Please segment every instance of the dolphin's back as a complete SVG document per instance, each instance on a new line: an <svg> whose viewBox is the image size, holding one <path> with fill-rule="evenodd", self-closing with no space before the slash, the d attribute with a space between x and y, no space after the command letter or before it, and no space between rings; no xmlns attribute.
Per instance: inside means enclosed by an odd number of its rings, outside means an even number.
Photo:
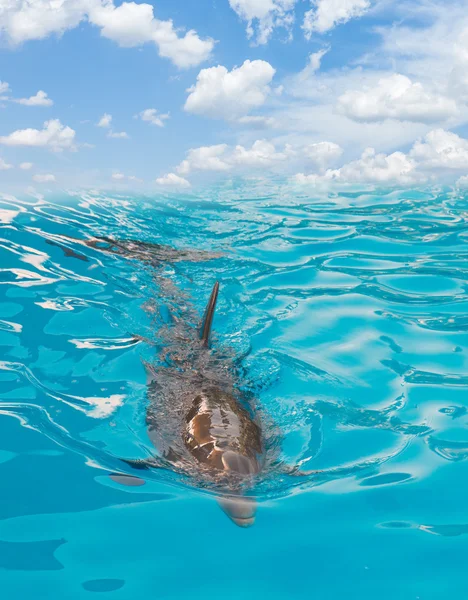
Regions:
<svg viewBox="0 0 468 600"><path fill-rule="evenodd" d="M249 413L233 395L218 388L214 387L203 390L196 396L190 409L186 416L183 435L185 446L190 453L198 462L215 469L224 470L231 470L231 460L234 455L247 458L249 463L254 466L254 472L258 471L258 461L263 449L260 428L251 417Z"/></svg>

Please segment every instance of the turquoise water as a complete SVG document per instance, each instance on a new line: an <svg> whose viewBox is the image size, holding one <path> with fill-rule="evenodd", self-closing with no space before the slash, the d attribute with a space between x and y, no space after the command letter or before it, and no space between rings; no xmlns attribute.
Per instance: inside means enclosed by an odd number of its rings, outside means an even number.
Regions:
<svg viewBox="0 0 468 600"><path fill-rule="evenodd" d="M466 578L468 458L466 354L468 350L468 215L466 199L453 193L397 192L310 197L252 187L213 188L197 196L144 198L87 193L20 199L5 195L0 202L0 586L5 599L157 598L336 599L341 598L419 600L468 598ZM266 417L265 428L279 439L283 462L320 473L295 478L271 471L253 489L259 504L256 524L248 529L236 528L220 509L212 493L170 473L152 471L140 487L125 487L107 477L119 456L141 457L152 448L145 431L146 378L142 360L151 361L160 335L153 309L179 311L190 305L200 317L215 279L220 280L221 290L215 321L215 348L228 348L240 366L238 386L255 397ZM102 236L221 253L216 259L152 264L83 245L80 240ZM154 276L156 268L172 286L170 295Z"/></svg>

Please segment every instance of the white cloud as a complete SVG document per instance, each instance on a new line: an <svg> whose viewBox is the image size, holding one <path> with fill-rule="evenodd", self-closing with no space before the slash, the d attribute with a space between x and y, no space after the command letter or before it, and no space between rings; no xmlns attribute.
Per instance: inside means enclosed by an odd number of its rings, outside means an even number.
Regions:
<svg viewBox="0 0 468 600"><path fill-rule="evenodd" d="M0 94L5 94L10 92L11 91L8 83L0 80Z"/></svg>
<svg viewBox="0 0 468 600"><path fill-rule="evenodd" d="M319 169L322 170L327 166L337 161L343 153L343 149L338 144L331 142L324 141L322 142L316 143L309 145L304 148L304 153L312 162L316 164Z"/></svg>
<svg viewBox="0 0 468 600"><path fill-rule="evenodd" d="M402 152L396 152L389 155L379 154L372 148L368 148L363 153L360 159L351 162L338 169L326 171L324 175L306 175L299 173L295 178L298 183L318 184L329 183L347 184L362 183L393 184L409 184L417 181L416 164Z"/></svg>
<svg viewBox="0 0 468 600"><path fill-rule="evenodd" d="M468 170L468 140L462 138L456 134L442 129L437 129L429 132L423 139L416 142L408 155L420 164L422 168L429 169Z"/></svg>
<svg viewBox="0 0 468 600"><path fill-rule="evenodd" d="M117 181L122 181L126 180L136 182L142 183L144 181L143 180L137 177L132 175L128 176L120 172L114 172L112 175L112 179L116 180Z"/></svg>
<svg viewBox="0 0 468 600"><path fill-rule="evenodd" d="M297 79L299 82L302 81L307 80L320 70L322 59L329 51L331 48L327 47L309 55L307 64L305 68L297 75Z"/></svg>
<svg viewBox="0 0 468 600"><path fill-rule="evenodd" d="M196 66L208 60L214 47L215 42L210 38L202 40L194 30L190 30L182 37L178 37L173 25L172 21L159 21L154 33L154 40L158 46L160 56L171 59L174 64L180 68L187 68Z"/></svg>
<svg viewBox="0 0 468 600"><path fill-rule="evenodd" d="M23 98L14 101L20 104L27 106L42 106L47 107L53 105L53 101L49 98L47 93L40 89L35 95L28 98Z"/></svg>
<svg viewBox="0 0 468 600"><path fill-rule="evenodd" d="M370 0L312 0L315 7L305 13L304 20L302 27L305 33L306 38L310 38L314 32L320 33L324 33L332 29L337 25L341 23L345 23L350 20L362 16L371 6Z"/></svg>
<svg viewBox="0 0 468 600"><path fill-rule="evenodd" d="M198 75L196 84L188 90L189 94L184 107L186 111L213 118L221 118L229 120L239 118L246 115L250 110L262 106L271 90L269 85L275 73L275 69L267 62L262 60L246 60L243 65L229 71L223 66L213 67L201 70Z"/></svg>
<svg viewBox="0 0 468 600"><path fill-rule="evenodd" d="M456 182L456 187L462 189L468 189L468 176L461 176Z"/></svg>
<svg viewBox="0 0 468 600"><path fill-rule="evenodd" d="M144 3L140 4L133 2L125 2L117 7L111 2L104 2L102 3L97 3L94 9L90 11L90 21L101 28L101 35L116 42L123 47L132 47L137 46L152 40L154 25L153 7L149 4Z"/></svg>
<svg viewBox="0 0 468 600"><path fill-rule="evenodd" d="M270 167L276 163L284 161L294 155L294 151L290 146L286 146L283 152L277 152L275 147L272 143L265 140L256 140L250 149L247 149L241 145L236 146L229 160L231 165L253 167Z"/></svg>
<svg viewBox="0 0 468 600"><path fill-rule="evenodd" d="M58 119L53 119L45 122L42 130L33 129L31 128L15 131L7 136L0 136L0 144L11 146L50 147L51 150L59 152L65 149L74 150L75 131L71 128L67 126L63 126Z"/></svg>
<svg viewBox="0 0 468 600"><path fill-rule="evenodd" d="M187 158L177 167L177 172L182 175L186 175L193 170L220 171L226 171L231 167L225 162L221 158L224 154L228 146L224 144L210 146L202 147L189 150L187 154Z"/></svg>
<svg viewBox="0 0 468 600"><path fill-rule="evenodd" d="M176 169L179 174L186 175L194 171L201 171L224 172L234 169L247 170L259 168L271 168L291 160L299 153L286 143L282 151L277 151L275 145L266 140L256 140L249 149L241 144L231 147L225 144L195 148L188 151L187 157Z"/></svg>
<svg viewBox="0 0 468 600"><path fill-rule="evenodd" d="M33 163L29 162L24 162L19 165L20 169L25 170L29 170L33 167Z"/></svg>
<svg viewBox="0 0 468 600"><path fill-rule="evenodd" d="M184 178L179 176L174 173L170 173L162 177L156 179L156 182L158 185L165 186L177 187L186 188L190 187L190 182Z"/></svg>
<svg viewBox="0 0 468 600"><path fill-rule="evenodd" d="M94 24L101 27L101 35L114 41L123 47L132 47L141 45L148 42L153 42L157 45L160 56L171 59L179 68L186 68L198 65L208 59L214 46L214 41L210 39L203 40L192 29L180 37L175 29L172 21L161 21L154 18L153 7L149 4L143 3L125 2L117 7L111 2L104 2L89 13L89 20Z"/></svg>
<svg viewBox="0 0 468 600"><path fill-rule="evenodd" d="M305 69L283 81L287 94L271 102L277 122L281 124L282 135L280 140L298 146L329 139L342 147L347 160L351 160L366 147L374 147L376 151L388 154L409 145L435 127L454 128L468 122L468 106L464 106L459 92L453 92L450 85L451 71L455 63L449 25L455 18L453 38L458 41L458 21L463 17L468 32L468 17L456 12L454 17L439 7L446 21L443 37L436 29L424 29L424 34L419 34L421 27L408 28L404 36L397 22L385 31L384 47L378 44L366 49L366 54L349 64L324 70ZM419 82L427 95L434 99L434 105L429 107L430 102L414 108L414 113L405 115L398 100L394 103L400 115L421 119L401 122L387 117L367 122L351 119L338 109L338 99L351 90L374 90L378 85L379 80L393 77L396 63L399 72L412 82ZM455 104L458 111L446 119ZM434 37L437 45L435 57L432 48ZM436 113L442 118L439 122L432 120ZM392 9L404 12L397 3ZM455 77L456 81L461 85L462 77ZM464 71L468 72L466 59Z"/></svg>
<svg viewBox="0 0 468 600"><path fill-rule="evenodd" d="M442 121L456 115L458 111L455 101L442 95L432 94L426 91L421 83L414 83L406 76L399 74L394 74L388 77L381 78L376 86L362 91L348 91L339 97L337 108L343 114L354 120L364 122L374 122L389 118L393 119L428 123Z"/></svg>
<svg viewBox="0 0 468 600"><path fill-rule="evenodd" d="M248 38L252 38L256 33L256 43L261 44L265 44L276 27L284 27L289 33L294 21L293 9L297 0L229 0L230 7L237 13L239 17L247 22L247 32Z"/></svg>
<svg viewBox="0 0 468 600"><path fill-rule="evenodd" d="M97 124L98 127L107 128L109 128L111 124L112 120L112 115L105 113L104 114L101 118Z"/></svg>
<svg viewBox="0 0 468 600"><path fill-rule="evenodd" d="M0 171L12 169L13 167L13 165L7 163L4 159L0 157Z"/></svg>
<svg viewBox="0 0 468 600"><path fill-rule="evenodd" d="M52 2L48 0L3 0L0 6L0 29L4 31L12 43L16 44L35 39L43 39L53 33L60 35L69 29L76 27L86 15L86 0L58 0Z"/></svg>
<svg viewBox="0 0 468 600"><path fill-rule="evenodd" d="M337 169L329 169L323 174L314 173L307 175L300 173L295 178L298 183L319 184L329 183L348 184L362 183L394 185L409 185L432 180L447 181L453 181L453 173L459 174L468 171L468 140L461 137L454 133L440 129L435 129L426 134L423 138L417 140L407 154L398 151L387 155L383 153L376 153L375 149L369 148L364 151L360 159L348 163ZM462 175L457 183L458 187L463 187L468 181L468 177Z"/></svg>
<svg viewBox="0 0 468 600"><path fill-rule="evenodd" d="M33 176L33 180L36 182L41 183L51 182L55 182L56 180L55 176L51 174L37 174Z"/></svg>
<svg viewBox="0 0 468 600"><path fill-rule="evenodd" d="M2 0L0 7L0 30L4 31L12 44L19 44L29 40L43 39L52 34L62 35L65 31L77 27L82 20L87 20L101 29L101 35L116 42L121 46L128 47L138 46L148 42L154 43L158 48L160 56L168 58L181 68L195 66L208 59L214 46L213 39L201 39L193 29L181 36L175 28L171 20L163 21L154 18L153 7L146 3L124 2L117 7L112 0Z"/></svg>
<svg viewBox="0 0 468 600"><path fill-rule="evenodd" d="M167 120L171 117L168 113L164 114L160 114L157 109L151 108L144 110L137 115L134 116L146 122L148 122L155 126L164 127L165 123L163 122Z"/></svg>
<svg viewBox="0 0 468 600"><path fill-rule="evenodd" d="M109 131L107 135L107 137L111 138L120 139L127 139L129 138L128 134L124 131L120 132Z"/></svg>

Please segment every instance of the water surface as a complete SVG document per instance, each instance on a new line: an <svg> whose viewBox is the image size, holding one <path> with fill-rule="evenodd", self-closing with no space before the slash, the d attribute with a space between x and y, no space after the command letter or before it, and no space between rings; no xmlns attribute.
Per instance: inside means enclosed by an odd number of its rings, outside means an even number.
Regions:
<svg viewBox="0 0 468 600"><path fill-rule="evenodd" d="M282 188L261 189L254 186L213 188L195 195L148 198L87 192L46 197L2 197L0 204L0 520L0 581L5 598L187 598L301 598L462 599L468 596L465 574L468 522L466 506L468 442L467 421L468 282L468 215L466 198L446 192L388 192L310 197ZM237 529L219 509L212 494L168 473L153 472L142 487L122 487L107 477L119 456L142 458L151 448L145 432L146 378L142 360L155 360L155 347L168 341L159 334L165 312L190 315L191 326L196 327L215 279L220 280L221 290L214 327L216 348L226 348L241 366L238 385L253 397L265 415L265 431L279 440L283 462L320 472L317 476L293 477L271 473L256 484L259 507L256 526L248 530ZM104 236L220 253L220 257L200 262L170 261L158 267L172 290L159 286L152 265L84 246L78 240Z"/></svg>

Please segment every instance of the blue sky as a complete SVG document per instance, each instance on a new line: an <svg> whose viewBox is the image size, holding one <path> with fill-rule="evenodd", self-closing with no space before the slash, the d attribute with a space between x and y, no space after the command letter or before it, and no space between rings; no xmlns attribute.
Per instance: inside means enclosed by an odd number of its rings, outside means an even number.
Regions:
<svg viewBox="0 0 468 600"><path fill-rule="evenodd" d="M468 186L468 20L468 2L414 0L410 2L359 0L220 0L129 2L114 0L0 0L0 89L2 100L0 131L0 174L3 192L11 188L97 187L108 188L187 188L215 179L237 176L260 178L281 176L301 186L411 186L443 182Z"/></svg>

